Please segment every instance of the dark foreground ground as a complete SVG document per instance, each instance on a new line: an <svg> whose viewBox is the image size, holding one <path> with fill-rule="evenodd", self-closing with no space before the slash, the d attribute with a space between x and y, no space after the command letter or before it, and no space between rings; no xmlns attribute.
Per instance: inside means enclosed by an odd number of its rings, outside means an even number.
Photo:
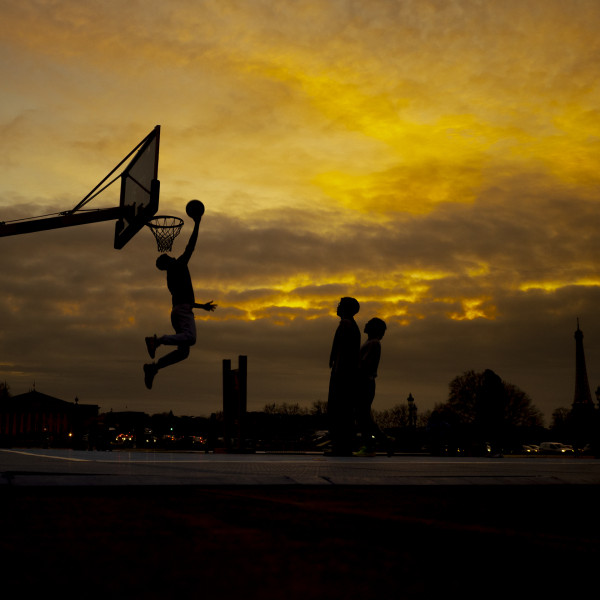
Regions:
<svg viewBox="0 0 600 600"><path fill-rule="evenodd" d="M596 593L600 539L600 486L572 485L544 486L348 486L317 487L289 486L203 487L190 486L32 487L7 486L0 490L0 544L3 591L3 597L114 598L185 598L277 600L403 598L536 598L587 597Z"/></svg>

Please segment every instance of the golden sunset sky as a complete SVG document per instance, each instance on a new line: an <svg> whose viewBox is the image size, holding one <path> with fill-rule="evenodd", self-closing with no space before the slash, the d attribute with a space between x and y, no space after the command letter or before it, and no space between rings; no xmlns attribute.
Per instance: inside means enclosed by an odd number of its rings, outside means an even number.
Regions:
<svg viewBox="0 0 600 600"><path fill-rule="evenodd" d="M447 399L449 381L467 370L491 369L528 393L549 424L552 411L573 401L576 319L581 321L592 393L600 383L600 269L598 265L600 184L600 3L595 0L195 0L149 1L0 0L0 80L0 221L72 209L155 125L161 125L159 213L183 216L186 201L199 197L207 207L191 268L199 301L215 300L217 312L197 314L198 341L187 361L159 373L152 392L143 387L144 335L170 333L170 299L162 273L155 268L156 245L146 229L121 250L113 250L113 222L0 239L0 376L16 395L30 389L111 409L206 415L221 408L221 360L249 356L249 410L259 410L270 402L297 402L306 407L327 397L329 348L338 321L334 311L341 296L355 296L360 301L359 327L375 315L388 322L374 408L387 409L413 395L421 412ZM89 207L117 206L119 186L112 186ZM182 252L191 231L189 218L172 252Z"/></svg>

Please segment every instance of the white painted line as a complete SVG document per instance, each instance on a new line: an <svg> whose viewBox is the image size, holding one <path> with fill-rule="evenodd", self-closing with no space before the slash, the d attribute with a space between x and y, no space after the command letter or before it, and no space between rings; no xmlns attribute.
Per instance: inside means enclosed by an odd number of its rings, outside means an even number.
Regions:
<svg viewBox="0 0 600 600"><path fill-rule="evenodd" d="M61 460L73 462L92 462L86 459L70 457L59 456L43 454L36 453L32 452L12 450L8 449L0 449L1 453L2 452L17 454L37 457L41 458L45 458Z"/></svg>

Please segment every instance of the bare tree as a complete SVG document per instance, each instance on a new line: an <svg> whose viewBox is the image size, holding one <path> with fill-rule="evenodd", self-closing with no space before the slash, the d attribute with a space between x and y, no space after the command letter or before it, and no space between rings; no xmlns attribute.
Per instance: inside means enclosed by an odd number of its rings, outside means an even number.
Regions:
<svg viewBox="0 0 600 600"><path fill-rule="evenodd" d="M526 427L543 426L543 419L541 411L534 406L529 396L515 385L501 380L491 369L478 373L472 370L455 377L449 384L450 390L447 402L440 407L454 414L458 421L464 424L474 424L495 419L501 419L506 426Z"/></svg>

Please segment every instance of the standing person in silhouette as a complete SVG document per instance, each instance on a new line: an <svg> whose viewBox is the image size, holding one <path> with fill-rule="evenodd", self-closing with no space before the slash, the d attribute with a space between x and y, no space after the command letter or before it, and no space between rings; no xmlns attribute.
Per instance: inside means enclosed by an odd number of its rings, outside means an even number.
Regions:
<svg viewBox="0 0 600 600"><path fill-rule="evenodd" d="M175 334L169 335L146 337L145 340L149 356L154 360L157 347L161 345L178 346L175 350L162 357L155 363L145 364L143 368L145 384L148 389L152 388L154 378L159 370L183 360L189 356L190 348L196 341L196 330L193 309L197 307L212 313L217 306L211 301L201 305L196 302L188 264L196 245L201 217L194 218L194 228L187 245L182 255L176 259L166 254L162 254L156 261L157 268L167 273L167 286L172 297L171 321Z"/></svg>
<svg viewBox="0 0 600 600"><path fill-rule="evenodd" d="M380 429L375 422L372 415L372 404L375 396L377 372L381 355L381 342L386 330L386 323L378 318L372 318L365 326L364 331L369 339L361 347L360 352L358 376L358 394L356 412L358 426L362 436L363 445L355 455L360 456L375 456L375 443L379 441L386 449L388 456L392 455L391 440Z"/></svg>
<svg viewBox="0 0 600 600"><path fill-rule="evenodd" d="M361 336L360 331L354 319L360 308L358 301L350 297L342 297L337 308L337 314L340 318L340 322L335 333L330 356L329 365L331 369L328 399L328 411L329 429L333 455L340 456L351 456L354 442L355 400Z"/></svg>

